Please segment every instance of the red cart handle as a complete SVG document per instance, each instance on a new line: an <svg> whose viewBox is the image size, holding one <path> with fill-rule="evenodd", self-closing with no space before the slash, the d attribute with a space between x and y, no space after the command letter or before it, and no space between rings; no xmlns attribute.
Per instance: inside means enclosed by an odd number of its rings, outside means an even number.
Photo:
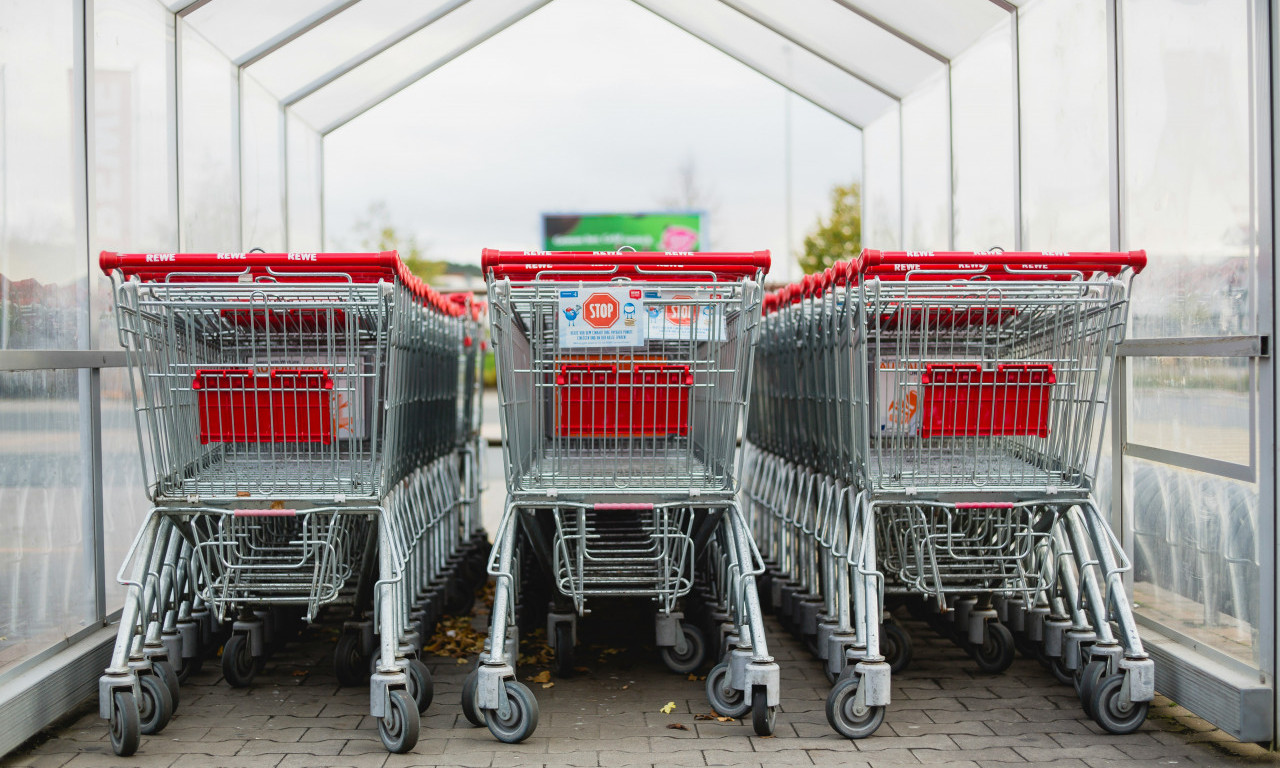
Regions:
<svg viewBox="0 0 1280 768"><path fill-rule="evenodd" d="M100 269L109 275L118 270L126 279L136 277L144 282L220 282L237 281L246 274L253 278L270 278L283 282L331 282L335 273L346 275L355 283L375 283L381 281L399 281L424 305L446 315L461 316L467 312L466 307L446 299L410 271L395 251L367 253L124 253L102 251L99 258Z"/></svg>
<svg viewBox="0 0 1280 768"><path fill-rule="evenodd" d="M1139 274L1145 267L1148 259L1144 250L1120 252L947 252L882 251L866 249L845 273L850 277L856 275L889 279L919 270L973 274L975 270L986 270L981 274L1002 279L1062 279L1051 276L1068 272L1079 272L1089 275L1100 271L1114 277L1128 268ZM1027 273L1045 273L1042 276Z"/></svg>
<svg viewBox="0 0 1280 768"><path fill-rule="evenodd" d="M581 252L509 251L486 249L482 252L482 270L493 275L495 279L508 278L519 281L541 280L589 280L595 272L602 281L622 276L638 280L699 281L711 272L719 280L735 281L750 278L769 268L771 261L769 251L743 252L701 252L697 253L624 251L615 253Z"/></svg>

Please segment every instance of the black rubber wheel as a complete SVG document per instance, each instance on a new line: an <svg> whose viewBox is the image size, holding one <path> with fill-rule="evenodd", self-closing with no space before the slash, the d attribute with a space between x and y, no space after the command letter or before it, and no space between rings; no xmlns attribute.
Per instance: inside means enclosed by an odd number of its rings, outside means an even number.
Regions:
<svg viewBox="0 0 1280 768"><path fill-rule="evenodd" d="M1124 673L1117 673L1099 681L1093 688L1092 717L1102 728L1110 733L1122 735L1132 733L1138 729L1146 719L1149 702L1124 702L1121 698L1121 690L1124 679Z"/></svg>
<svg viewBox="0 0 1280 768"><path fill-rule="evenodd" d="M1083 666L1079 673L1075 678L1076 688L1081 701L1082 708L1087 716L1093 717L1093 700L1098 683L1106 676L1106 662L1102 660L1092 660Z"/></svg>
<svg viewBox="0 0 1280 768"><path fill-rule="evenodd" d="M137 703L140 733L146 735L158 734L167 726L174 712L174 708L168 687L157 675L144 675L139 676L140 697Z"/></svg>
<svg viewBox="0 0 1280 768"><path fill-rule="evenodd" d="M569 622L558 622L554 628L554 639L555 671L557 676L561 678L568 678L573 675L575 660L575 651L573 639L573 624Z"/></svg>
<svg viewBox="0 0 1280 768"><path fill-rule="evenodd" d="M257 664L250 651L248 635L244 634L234 634L227 639L223 647L221 664L223 674L227 681L232 687L243 688L250 685L257 670Z"/></svg>
<svg viewBox="0 0 1280 768"><path fill-rule="evenodd" d="M181 658L181 666L177 671L178 679L180 684L185 684L193 674L197 674L203 669L203 655L199 652L194 656Z"/></svg>
<svg viewBox="0 0 1280 768"><path fill-rule="evenodd" d="M776 708L767 705L767 689L763 686L753 686L751 708L753 729L757 736L772 736L775 730L776 718Z"/></svg>
<svg viewBox="0 0 1280 768"><path fill-rule="evenodd" d="M1032 640L1024 633L1019 633L1014 635L1015 645L1018 651L1026 658L1038 661L1040 653L1039 645L1036 641Z"/></svg>
<svg viewBox="0 0 1280 768"><path fill-rule="evenodd" d="M505 682L505 688L508 701L508 712L505 718L501 717L498 710L484 710L486 724L493 735L499 740L505 743L520 743L529 737L536 729L538 723L539 709L537 701L531 690L521 682L510 680Z"/></svg>
<svg viewBox="0 0 1280 768"><path fill-rule="evenodd" d="M476 698L478 682L478 669L473 669L464 680L461 691L461 705L464 716L471 725L477 727L485 726L484 715L476 705Z"/></svg>
<svg viewBox="0 0 1280 768"><path fill-rule="evenodd" d="M986 640L980 645L972 645L973 657L980 671L989 674L998 674L1007 670L1012 664L1014 657L1015 649L1012 634L1004 625L994 621L988 621L986 628Z"/></svg>
<svg viewBox="0 0 1280 768"><path fill-rule="evenodd" d="M173 710L176 710L180 702L180 682L178 674L171 662L165 660L153 662L152 667L156 674L165 684L169 689Z"/></svg>
<svg viewBox="0 0 1280 768"><path fill-rule="evenodd" d="M335 648L334 659L335 673L341 686L356 686L367 682L369 677L368 660L364 657L361 636L355 632L345 632L339 638Z"/></svg>
<svg viewBox="0 0 1280 768"><path fill-rule="evenodd" d="M706 678L705 689L709 703L716 712L722 716L736 718L741 718L751 710L752 702L747 702L743 691L735 688L724 688L728 670L728 662L722 662L711 669Z"/></svg>
<svg viewBox="0 0 1280 768"><path fill-rule="evenodd" d="M408 690L416 705L419 713L425 713L432 702L434 693L433 680L430 670L423 662L415 658L409 658L406 663L406 672L408 680Z"/></svg>
<svg viewBox="0 0 1280 768"><path fill-rule="evenodd" d="M110 723L110 738L113 751L117 756L126 757L133 755L138 748L140 741L140 718L137 703L130 691L115 691L112 695L112 709Z"/></svg>
<svg viewBox="0 0 1280 768"><path fill-rule="evenodd" d="M400 754L409 752L418 743L420 728L420 717L413 699L406 690L391 690L386 714L378 719L378 731L385 748L391 753Z"/></svg>
<svg viewBox="0 0 1280 768"><path fill-rule="evenodd" d="M1074 672L1066 667L1064 657L1045 657L1049 670L1058 681L1064 685L1075 685L1075 676Z"/></svg>
<svg viewBox="0 0 1280 768"><path fill-rule="evenodd" d="M680 674L689 674L700 668L705 660L706 653L704 636L696 626L686 622L682 622L681 627L686 643L686 649L684 654L677 653L674 646L661 647L660 655L663 662L671 671Z"/></svg>
<svg viewBox="0 0 1280 768"><path fill-rule="evenodd" d="M909 634L899 625L895 621L881 623L880 634L880 651L890 665L892 673L901 673L909 666L913 656L913 646Z"/></svg>
<svg viewBox="0 0 1280 768"><path fill-rule="evenodd" d="M836 732L849 739L860 739L872 735L883 722L886 709L882 706L857 706L856 699L860 678L851 674L837 683L829 693L826 703L826 714L829 723Z"/></svg>

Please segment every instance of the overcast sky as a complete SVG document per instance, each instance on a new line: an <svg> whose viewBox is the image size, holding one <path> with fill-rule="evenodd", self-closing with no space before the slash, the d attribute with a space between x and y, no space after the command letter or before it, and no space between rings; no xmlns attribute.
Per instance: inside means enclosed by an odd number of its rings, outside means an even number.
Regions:
<svg viewBox="0 0 1280 768"><path fill-rule="evenodd" d="M328 248L359 246L353 226L376 200L386 202L393 226L417 236L433 258L477 263L482 247L537 248L540 243L541 212L624 212L654 210L677 191L679 167L691 161L712 202L707 246L725 250L771 249L777 257L788 248L785 217L785 91L780 86L627 0L557 0L336 131L325 142L325 216ZM793 252L829 205L830 188L862 177L860 131L800 98L792 97Z"/></svg>

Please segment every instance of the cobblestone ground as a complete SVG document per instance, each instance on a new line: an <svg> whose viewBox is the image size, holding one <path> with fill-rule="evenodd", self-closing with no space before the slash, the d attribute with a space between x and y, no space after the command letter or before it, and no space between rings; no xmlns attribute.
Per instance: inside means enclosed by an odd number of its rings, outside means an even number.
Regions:
<svg viewBox="0 0 1280 768"><path fill-rule="evenodd" d="M782 666L783 695L775 737L757 738L748 723L698 719L709 712L701 681L667 672L651 647L615 647L595 615L582 623L578 663L588 671L546 687L531 681L542 707L538 731L522 745L498 744L484 728L471 728L459 711L459 690L470 663L451 658L427 657L435 679L435 700L423 721L422 739L410 755L387 755L368 712L368 689L338 687L330 663L335 626L309 628L302 641L275 654L249 690L232 690L222 681L214 661L182 687L180 709L164 733L144 738L137 756L120 759L111 754L106 729L95 708L0 762L0 766L194 768L408 768L412 766L750 766L833 765L862 768L928 765L940 768L1008 768L1012 763L1072 768L1275 764L1274 756L1253 745L1241 745L1166 699L1159 698L1144 729L1129 736L1108 736L1084 716L1071 689L1058 684L1038 663L1020 658L1006 674L984 677L962 651L917 622L905 622L917 646L911 669L895 677L892 705L878 734L856 743L838 737L826 723L823 706L828 687L814 658L771 621L771 650ZM524 666L520 677L531 678L542 668ZM661 711L670 701L676 708L668 715Z"/></svg>

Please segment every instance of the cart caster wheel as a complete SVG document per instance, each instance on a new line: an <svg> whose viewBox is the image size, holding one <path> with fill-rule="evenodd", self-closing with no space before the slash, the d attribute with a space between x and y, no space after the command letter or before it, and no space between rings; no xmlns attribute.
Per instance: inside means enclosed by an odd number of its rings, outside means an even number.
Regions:
<svg viewBox="0 0 1280 768"><path fill-rule="evenodd" d="M169 691L172 703L173 710L177 710L180 700L179 692L180 688L180 683L179 676L171 662L167 661L159 661L152 664L153 669L158 677L164 682Z"/></svg>
<svg viewBox="0 0 1280 768"><path fill-rule="evenodd" d="M973 657L980 671L989 674L998 674L1007 670L1012 665L1015 650L1012 635L1005 625L993 621L988 623L985 642L980 645L971 645Z"/></svg>
<svg viewBox="0 0 1280 768"><path fill-rule="evenodd" d="M1107 732L1120 735L1132 733L1138 729L1146 719L1149 703L1124 701L1121 695L1124 673L1117 673L1099 681L1093 686L1092 717Z"/></svg>
<svg viewBox="0 0 1280 768"><path fill-rule="evenodd" d="M568 678L572 676L575 659L575 649L573 639L573 624L569 622L560 622L555 625L554 632L554 643L555 669L557 677Z"/></svg>
<svg viewBox="0 0 1280 768"><path fill-rule="evenodd" d="M350 631L341 635L335 647L334 660L335 673L341 686L354 686L367 683L369 674L368 669L369 664L363 653L361 637L357 634Z"/></svg>
<svg viewBox="0 0 1280 768"><path fill-rule="evenodd" d="M174 711L174 707L168 687L157 675L139 675L140 697L136 704L140 733L150 735L158 733L164 729L170 721Z"/></svg>
<svg viewBox="0 0 1280 768"><path fill-rule="evenodd" d="M183 658L181 667L177 674L178 678L180 684L185 684L193 674L197 674L202 670L204 659L202 655L198 654L196 656Z"/></svg>
<svg viewBox="0 0 1280 768"><path fill-rule="evenodd" d="M257 663L251 654L247 634L233 634L226 642L223 648L221 665L223 674L227 681L232 687L240 688L249 687L257 671Z"/></svg>
<svg viewBox="0 0 1280 768"><path fill-rule="evenodd" d="M472 726L479 727L485 726L484 714L476 705L476 698L478 683L478 669L473 669L464 680L461 691L461 705L464 717Z"/></svg>
<svg viewBox="0 0 1280 768"><path fill-rule="evenodd" d="M1045 657L1045 662L1053 676L1063 685L1074 685L1075 681L1074 672L1066 667L1063 657Z"/></svg>
<svg viewBox="0 0 1280 768"><path fill-rule="evenodd" d="M508 712L506 718L500 717L500 710L484 710L483 712L488 728L497 739L506 743L520 743L529 737L537 728L539 711L537 700L531 690L521 682L510 680L505 682L505 688L508 699Z"/></svg>
<svg viewBox="0 0 1280 768"><path fill-rule="evenodd" d="M752 707L752 702L747 702L743 691L735 688L726 689L725 685L728 669L728 662L722 662L711 669L707 676L705 686L708 700L714 710L722 716L736 718L743 718Z"/></svg>
<svg viewBox="0 0 1280 768"><path fill-rule="evenodd" d="M682 623L681 627L686 643L686 652L678 655L674 646L660 648L660 655L663 662L671 671L680 674L689 674L698 669L704 662L706 653L704 637L701 631L690 623Z"/></svg>
<svg viewBox="0 0 1280 768"><path fill-rule="evenodd" d="M852 675L838 682L829 693L826 704L826 714L829 723L836 732L849 739L860 739L872 735L880 726L884 719L886 709L882 706L858 706L857 701L857 694L860 678Z"/></svg>
<svg viewBox="0 0 1280 768"><path fill-rule="evenodd" d="M1022 654L1025 658L1035 660L1039 659L1039 644L1034 641L1029 639L1025 634L1019 634L1015 636L1015 646L1018 652Z"/></svg>
<svg viewBox="0 0 1280 768"><path fill-rule="evenodd" d="M755 686L753 689L751 707L753 728L756 735L764 737L773 735L776 722L776 707L767 706L767 689L763 686Z"/></svg>
<svg viewBox="0 0 1280 768"><path fill-rule="evenodd" d="M1106 675L1106 661L1094 660L1085 664L1074 679L1076 689L1081 701L1082 708L1087 716L1094 717L1094 697L1098 684Z"/></svg>
<svg viewBox="0 0 1280 768"><path fill-rule="evenodd" d="M890 665L892 673L901 673L909 666L913 656L913 646L909 634L899 625L895 622L883 622L880 629L880 651Z"/></svg>
<svg viewBox="0 0 1280 768"><path fill-rule="evenodd" d="M420 717L413 699L407 691L398 689L390 692L387 714L378 719L379 735L385 748L391 753L402 754L411 751L418 741L420 728Z"/></svg>
<svg viewBox="0 0 1280 768"><path fill-rule="evenodd" d="M406 660L406 670L408 681L408 690L416 705L419 713L425 713L432 702L434 693L433 680L430 670L423 662L415 658Z"/></svg>
<svg viewBox="0 0 1280 768"><path fill-rule="evenodd" d="M113 751L117 756L126 757L133 755L138 748L140 740L140 718L137 702L129 691L117 691L112 694L112 710L110 722L110 738Z"/></svg>

